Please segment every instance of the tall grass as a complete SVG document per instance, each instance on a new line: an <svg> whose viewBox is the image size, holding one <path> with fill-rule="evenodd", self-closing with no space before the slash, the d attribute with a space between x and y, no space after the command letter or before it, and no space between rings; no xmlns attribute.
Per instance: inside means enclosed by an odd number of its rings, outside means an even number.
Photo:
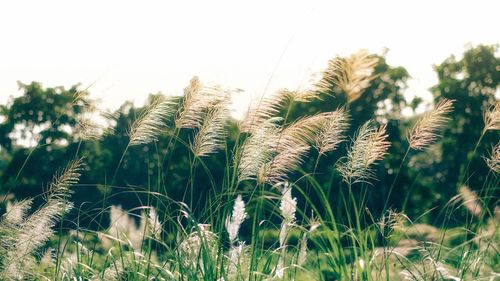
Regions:
<svg viewBox="0 0 500 281"><path fill-rule="evenodd" d="M403 212L389 209L386 201L382 217L374 217L367 206L367 188L376 180L374 166L384 158L390 146L385 125L371 120L357 129L346 155L331 164L344 180L335 184L342 190L338 205L332 205L328 191L314 176L321 156L336 149L347 139L348 113L345 108L300 118L292 122L278 116L288 101L305 102L320 98L320 93L332 84L318 84L316 90L298 94L283 91L255 102L239 125L237 140L230 146L227 137L231 92L217 87L206 87L195 77L187 89L180 108L170 99L158 99L152 102L130 126L128 148L156 141L171 120L176 127L168 142L190 149L190 176L183 201L172 200L167 193L147 187L123 188L123 193L148 196L145 205L127 211L118 206L98 208L98 214L91 219L100 223L106 214L111 222L97 230L86 229L76 221L70 231L56 225L71 210L70 189L77 184L83 162L79 155L62 172L57 174L43 195L44 203L34 212L30 211L32 199L10 203L0 223L0 277L5 280L35 279L40 280L473 280L493 280L499 277L499 237L500 209L488 209L488 201L497 200L499 144L485 160L491 169L480 195L463 185L444 209L449 220L458 209L468 210L470 217L464 227L444 230L418 222L420 218L409 218ZM350 102L362 97L363 91L374 77L372 73L377 61L362 51L348 58L333 61L324 74L327 82L336 84L345 91ZM453 104L451 100L443 100L416 122L408 135L408 150L403 158L403 163L410 149L423 150L439 140L440 132L448 120ZM215 181L203 158L221 150L226 154L225 172L223 181ZM206 173L214 190L207 202L196 204L197 172ZM485 114L485 131L498 129L498 104ZM81 122L81 129L96 140L105 129L87 120ZM306 171L302 166L314 149L318 154L313 171ZM181 129L190 133L190 141L178 137ZM305 207L301 208L297 202L298 193L305 198ZM301 180L293 182L289 179L292 174L303 174ZM169 180L167 175L158 173L158 182ZM118 177L122 157L113 178ZM313 195L321 205L311 204ZM158 159L165 159L168 155L159 155ZM395 187L397 176L389 191ZM362 196L353 196L357 190ZM81 217L91 214L83 211Z"/></svg>

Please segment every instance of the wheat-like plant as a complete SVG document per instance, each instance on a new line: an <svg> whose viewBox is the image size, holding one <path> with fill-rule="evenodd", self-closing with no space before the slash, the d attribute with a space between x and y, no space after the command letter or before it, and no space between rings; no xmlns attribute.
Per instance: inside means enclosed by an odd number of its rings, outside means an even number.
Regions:
<svg viewBox="0 0 500 281"><path fill-rule="evenodd" d="M128 132L129 139L129 146L131 146L150 143L157 140L159 134L166 125L167 118L174 112L173 106L175 103L169 98L158 97L153 101L151 103L132 124Z"/></svg>
<svg viewBox="0 0 500 281"><path fill-rule="evenodd" d="M18 204L10 211L15 212L5 217L6 221L2 221L0 228L4 228L6 224L10 224L11 236L9 239L10 245L6 245L6 251L2 274L3 278L9 280L17 280L31 274L31 269L36 263L34 256L35 251L41 247L52 236L54 232L52 228L59 219L72 208L72 204L66 201L70 191L69 188L77 183L80 176L79 172L83 161L79 159L70 163L62 173L55 176L48 189L45 195L46 201L37 211L25 218L24 217L31 203L29 200Z"/></svg>
<svg viewBox="0 0 500 281"><path fill-rule="evenodd" d="M234 203L233 211L231 216L226 218L225 228L228 233L230 242L231 244L235 242L237 238L239 231L241 225L247 216L245 209L245 203L242 199L242 195L238 195Z"/></svg>
<svg viewBox="0 0 500 281"><path fill-rule="evenodd" d="M412 149L421 150L426 148L438 140L440 136L439 133L446 125L450 119L448 115L453 109L453 100L443 99L437 103L434 109L426 113L417 121L413 127L408 133L407 137L409 144Z"/></svg>
<svg viewBox="0 0 500 281"><path fill-rule="evenodd" d="M326 126L328 126L332 119L338 119L339 112L330 112L322 113L307 117L303 117L281 130L280 134L275 139L275 143L273 146L275 156L262 166L260 167L257 179L260 183L265 182L273 185L286 180L289 173L295 171L303 162L307 153L312 145L316 145L318 142L319 135ZM339 140L333 140L332 138L340 137L341 132L343 124L335 128L335 132L329 131L334 134L327 137L321 145L331 145Z"/></svg>
<svg viewBox="0 0 500 281"><path fill-rule="evenodd" d="M493 147L492 152L490 158L487 158L485 159L488 166L492 171L496 173L500 173L500 142L499 142Z"/></svg>
<svg viewBox="0 0 500 281"><path fill-rule="evenodd" d="M287 236L288 236L291 228L295 223L296 218L295 216L297 205L297 199L294 197L292 197L292 189L291 185L287 182L283 182L275 186L279 188L281 192L281 196L280 209L282 218L283 218L279 234L279 249L281 250L281 254L277 263L275 271L275 277L282 278L284 274L285 267L286 245L285 245Z"/></svg>
<svg viewBox="0 0 500 281"><path fill-rule="evenodd" d="M484 116L484 120L485 126L484 130L486 131L491 130L500 130L500 101L496 101L495 105L490 109L485 111Z"/></svg>
<svg viewBox="0 0 500 281"><path fill-rule="evenodd" d="M277 123L281 121L281 118L272 118L262 123L245 141L241 147L235 161L237 163L238 175L238 180L240 181L254 179L256 178L262 166L271 161L275 154L275 145L280 131L280 127Z"/></svg>
<svg viewBox="0 0 500 281"><path fill-rule="evenodd" d="M364 125L359 128L351 147L346 157L342 158L337 165L337 168L346 182L350 184L358 182L367 182L375 178L374 172L371 166L381 159L385 156L390 145L390 141L387 141L386 126L384 125L377 128L372 120L368 120Z"/></svg>
<svg viewBox="0 0 500 281"><path fill-rule="evenodd" d="M274 185L287 179L288 175L289 174L297 169L304 161L306 155L310 148L310 147L305 145L295 146L296 147L291 146L281 147L279 153L266 163L260 167L257 176L257 183L267 183L271 185Z"/></svg>
<svg viewBox="0 0 500 281"><path fill-rule="evenodd" d="M331 151L335 150L340 143L345 140L344 134L348 127L348 116L344 109L339 109L331 114L318 131L316 135L315 142L315 147L321 155Z"/></svg>
<svg viewBox="0 0 500 281"><path fill-rule="evenodd" d="M323 92L330 92L332 85L336 85L342 89L346 94L348 103L351 103L360 97L365 89L369 87L372 80L377 76L373 75L375 66L378 64L379 58L370 55L367 50L361 50L346 58L338 57L329 61L327 69L323 73L323 79L320 80L317 85L318 91Z"/></svg>
<svg viewBox="0 0 500 281"><path fill-rule="evenodd" d="M243 243L236 245L235 243L237 239L240 227L243 222L247 216L245 209L245 203L242 199L241 195L238 195L235 201L233 209L231 216L226 218L225 228L228 233L229 237L230 247L228 257L229 255L229 260L228 277L233 278L230 280L237 278L238 267L241 267L242 262L245 258L246 254L245 247Z"/></svg>
<svg viewBox="0 0 500 281"><path fill-rule="evenodd" d="M24 220L31 207L32 201L34 200L30 199L26 199L15 203L13 205L11 202L7 202L6 211L6 212L3 216L3 223L11 224L16 225L20 225Z"/></svg>
<svg viewBox="0 0 500 281"><path fill-rule="evenodd" d="M117 119L117 115L103 110L95 109L91 108L86 110L81 116L77 118L77 123L75 129L75 135L80 139L85 141L89 140L98 141L102 140L104 136L112 134L114 131L114 127L105 124Z"/></svg>
<svg viewBox="0 0 500 281"><path fill-rule="evenodd" d="M304 264L306 260L307 256L307 250L308 236L310 236L312 232L314 232L320 225L320 223L318 219L314 217L312 217L309 222L309 229L303 233L302 238L300 242L299 253L298 251L297 262L297 266L301 268Z"/></svg>
<svg viewBox="0 0 500 281"><path fill-rule="evenodd" d="M271 118L277 116L279 112L282 108L290 96L288 91L278 91L277 93L269 97L264 97L252 103L244 118L239 124L239 128L241 132L252 133L256 130L265 122Z"/></svg>
<svg viewBox="0 0 500 281"><path fill-rule="evenodd" d="M206 156L214 153L223 146L227 136L227 128L226 126L230 116L227 108L226 103L221 103L211 108L209 108L202 125L199 129L194 139L194 141L191 145L191 148L195 155L199 157Z"/></svg>
<svg viewBox="0 0 500 281"><path fill-rule="evenodd" d="M207 109L221 103L227 103L230 97L230 93L218 87L210 87L202 85L197 77L194 77L190 82L189 86L185 90L183 102L176 119L175 123L178 128L198 128L202 126L204 121L205 116L207 113Z"/></svg>
<svg viewBox="0 0 500 281"><path fill-rule="evenodd" d="M463 204L462 204L469 212L475 216L480 216L483 210L480 201L476 192L471 190L470 189L469 187L464 185L465 186L461 186L459 190L459 194L463 202Z"/></svg>
<svg viewBox="0 0 500 281"><path fill-rule="evenodd" d="M148 213L148 228L154 238L159 239L161 238L162 226L162 224L158 216L156 209L152 207L150 207Z"/></svg>

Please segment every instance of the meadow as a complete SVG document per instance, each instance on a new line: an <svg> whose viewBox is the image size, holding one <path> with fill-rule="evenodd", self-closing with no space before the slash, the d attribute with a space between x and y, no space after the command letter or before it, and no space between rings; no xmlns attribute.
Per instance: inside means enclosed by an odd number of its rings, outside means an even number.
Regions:
<svg viewBox="0 0 500 281"><path fill-rule="evenodd" d="M37 84L25 85L26 93L44 93L37 96L28 94L12 102L3 123L27 116L36 116L43 109L35 102L65 96L61 106L51 109L41 126L23 126L36 141L3 158L2 216L0 223L0 275L2 280L418 280L500 280L499 228L500 220L499 192L500 152L500 103L497 99L500 63L495 48L481 46L465 52L463 60L446 60L437 70L441 82L434 90L434 103L424 110L407 115L402 114L403 107L412 107L399 96L404 87L401 83L408 74L401 69L388 66L383 58L364 51L332 59L320 77L304 90L282 90L254 101L242 119L234 120L230 110L233 90L203 83L195 76L180 97L152 95L145 106L139 110L125 104L120 110L126 114L104 111L86 90L44 92ZM31 179L42 166L54 175L46 183ZM60 142L63 130L72 141ZM16 150L5 145L1 153ZM36 190L28 192L26 186L38 186ZM67 123L72 125L69 131L61 127ZM414 109L422 102L416 99ZM481 65L487 61L492 67Z"/></svg>

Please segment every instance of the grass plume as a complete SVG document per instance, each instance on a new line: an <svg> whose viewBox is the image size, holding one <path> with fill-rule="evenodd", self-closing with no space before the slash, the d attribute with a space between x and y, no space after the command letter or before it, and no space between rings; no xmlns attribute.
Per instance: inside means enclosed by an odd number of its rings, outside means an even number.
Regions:
<svg viewBox="0 0 500 281"><path fill-rule="evenodd" d="M453 100L443 99L437 103L434 109L424 114L415 124L409 133L407 138L411 148L417 150L423 150L438 140L440 131L444 128L450 119L448 115L453 109Z"/></svg>

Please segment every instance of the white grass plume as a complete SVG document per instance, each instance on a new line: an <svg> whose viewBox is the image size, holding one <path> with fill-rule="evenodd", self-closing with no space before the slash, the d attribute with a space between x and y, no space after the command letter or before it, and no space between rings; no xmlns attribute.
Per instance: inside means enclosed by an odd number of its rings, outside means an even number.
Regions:
<svg viewBox="0 0 500 281"><path fill-rule="evenodd" d="M485 111L484 116L484 120L485 126L484 131L493 130L500 130L500 101L496 101L495 105L490 109Z"/></svg>
<svg viewBox="0 0 500 281"><path fill-rule="evenodd" d="M304 232L301 240L298 254L297 259L297 266L302 267L304 264L307 258L307 248L308 236L320 226L320 221L316 218L314 217L310 219L309 225L309 229L305 232Z"/></svg>
<svg viewBox="0 0 500 281"><path fill-rule="evenodd" d="M252 103L243 120L240 122L239 127L241 132L252 133L258 129L261 125L271 118L276 116L283 107L285 103L290 97L288 91L279 91L273 95L268 97L264 97Z"/></svg>
<svg viewBox="0 0 500 281"><path fill-rule="evenodd" d="M74 95L74 99L72 103L74 105L80 106L81 112L76 118L76 123L74 135L81 140L85 141L90 140L97 141L101 140L106 135L112 134L114 131L114 127L109 125L118 118L118 113L111 113L110 111L100 108L99 105L100 101L96 100L90 99L87 92L79 92Z"/></svg>
<svg viewBox="0 0 500 281"><path fill-rule="evenodd" d="M424 114L415 124L409 133L407 138L411 148L418 150L422 150L426 148L438 140L440 136L439 134L440 130L446 126L450 119L447 115L453 110L453 100L443 99L437 103L434 109Z"/></svg>
<svg viewBox="0 0 500 281"><path fill-rule="evenodd" d="M230 247L228 255L229 259L228 276L232 280L237 278L238 268L241 268L241 264L246 260L246 248L243 243L235 244L237 240L240 227L243 222L247 216L245 209L245 203L242 199L242 195L238 195L235 200L232 213L230 217L228 216L226 219L225 227L229 237Z"/></svg>
<svg viewBox="0 0 500 281"><path fill-rule="evenodd" d="M485 158L486 162L488 166L492 171L496 173L500 173L500 142L498 142L493 148L491 153L490 158Z"/></svg>
<svg viewBox="0 0 500 281"><path fill-rule="evenodd" d="M349 128L348 120L348 116L344 109L339 109L331 114L331 115L321 127L316 135L315 142L315 147L320 154L324 154L337 148L339 144L345 140L344 132Z"/></svg>
<svg viewBox="0 0 500 281"><path fill-rule="evenodd" d="M127 212L123 210L121 206L111 206L109 214L110 214L110 225L107 231L109 237L105 236L101 236L103 244L109 244L109 239L130 245L134 249L140 249L141 245L144 240L144 235L146 231L147 220L149 220L148 216L142 213L139 227L135 221Z"/></svg>
<svg viewBox="0 0 500 281"><path fill-rule="evenodd" d="M241 225L245 219L247 215L245 208L245 203L242 199L242 195L238 195L234 203L233 211L231 216L226 218L225 228L228 233L230 242L232 245L236 241L239 231Z"/></svg>
<svg viewBox="0 0 500 281"><path fill-rule="evenodd" d="M130 127L128 134L130 139L129 146L144 144L147 144L153 141L156 141L163 127L166 127L166 120L173 112L173 106L175 103L169 98L158 97L149 105L133 123Z"/></svg>
<svg viewBox="0 0 500 281"><path fill-rule="evenodd" d="M155 208L151 207L150 208L148 214L148 226L149 230L154 238L159 239L161 238L162 225L160 221L157 213Z"/></svg>
<svg viewBox="0 0 500 281"><path fill-rule="evenodd" d="M482 207L479 199L475 191L471 191L469 187L464 185L460 187L459 192L461 198L463 202L463 206L473 215L479 217L482 213Z"/></svg>
<svg viewBox="0 0 500 281"><path fill-rule="evenodd" d="M275 154L275 144L280 131L280 126L277 124L282 118L272 118L260 124L259 128L254 131L245 141L241 147L237 156L238 174L238 181L256 179L259 172L262 166L271 161Z"/></svg>
<svg viewBox="0 0 500 281"><path fill-rule="evenodd" d="M359 129L347 156L342 159L337 166L337 168L346 182L350 184L358 182L367 182L375 178L374 172L371 167L374 164L385 156L390 145L390 141L387 141L386 126L384 125L377 128L372 120L369 120L361 127Z"/></svg>
<svg viewBox="0 0 500 281"><path fill-rule="evenodd" d="M221 103L209 109L208 109L202 125L196 134L194 141L191 145L191 148L196 156L200 157L215 153L219 149L224 145L227 135L227 123L230 117L229 112L225 103Z"/></svg>
<svg viewBox="0 0 500 281"><path fill-rule="evenodd" d="M327 69L323 73L323 77L317 85L319 92L329 92L333 84L336 85L342 89L346 93L348 104L359 98L363 93L364 90L370 86L370 82L376 77L373 75L374 69L378 62L378 58L370 55L367 50L361 50L346 58L337 57L329 61Z"/></svg>
<svg viewBox="0 0 500 281"><path fill-rule="evenodd" d="M31 206L33 200L31 199L27 199L15 203L7 202L6 211L3 218L4 222L7 223L15 225L20 225L24 220Z"/></svg>
<svg viewBox="0 0 500 281"><path fill-rule="evenodd" d="M216 86L211 87L202 85L197 76L192 78L189 85L185 90L183 102L175 121L176 127L181 128L198 128L202 126L207 109L221 103L227 103L230 97L230 93Z"/></svg>
<svg viewBox="0 0 500 281"><path fill-rule="evenodd" d="M256 180L261 183L265 182L273 185L286 180L288 176L288 174L298 169L303 162L311 146L317 143L318 139L318 132L333 119L338 115L338 112L326 112L307 117L301 118L283 129L275 139L274 149L275 155L270 161L261 166ZM325 144L331 145L332 144L329 140L325 140ZM337 129L337 133L340 134L339 130Z"/></svg>
<svg viewBox="0 0 500 281"><path fill-rule="evenodd" d="M114 127L108 124L112 122L117 119L117 114L114 114L107 111L96 111L94 112L84 112L82 116L77 119L77 123L75 129L75 135L80 139L84 141L98 141L102 140L104 136L112 134L114 131Z"/></svg>
<svg viewBox="0 0 500 281"><path fill-rule="evenodd" d="M45 244L54 232L52 228L60 218L72 208L72 204L66 201L67 197L70 193L69 188L77 183L80 176L79 172L83 161L79 159L70 163L62 173L55 176L45 195L46 203L42 205L39 209L19 223L14 229L13 234L16 235L9 240L13 243L7 249L2 275L6 279L17 279L29 274L29 269L34 263L34 256L35 251ZM22 208L26 213L28 205L25 204ZM21 219L18 215L16 219Z"/></svg>
<svg viewBox="0 0 500 281"><path fill-rule="evenodd" d="M257 176L257 183L267 183L273 185L283 181L288 178L288 174L296 170L304 161L305 156L309 150L309 147L304 145L294 147L286 147L273 158L269 161L260 167Z"/></svg>
<svg viewBox="0 0 500 281"><path fill-rule="evenodd" d="M279 234L279 244L281 252L275 269L275 273L278 278L282 278L284 273L285 268L286 246L286 240L291 229L295 222L296 217L295 216L297 203L297 199L294 197L292 197L292 189L291 185L287 182L282 182L284 183L277 184L276 187L280 188L282 196L281 195L280 209L282 218L283 218Z"/></svg>

